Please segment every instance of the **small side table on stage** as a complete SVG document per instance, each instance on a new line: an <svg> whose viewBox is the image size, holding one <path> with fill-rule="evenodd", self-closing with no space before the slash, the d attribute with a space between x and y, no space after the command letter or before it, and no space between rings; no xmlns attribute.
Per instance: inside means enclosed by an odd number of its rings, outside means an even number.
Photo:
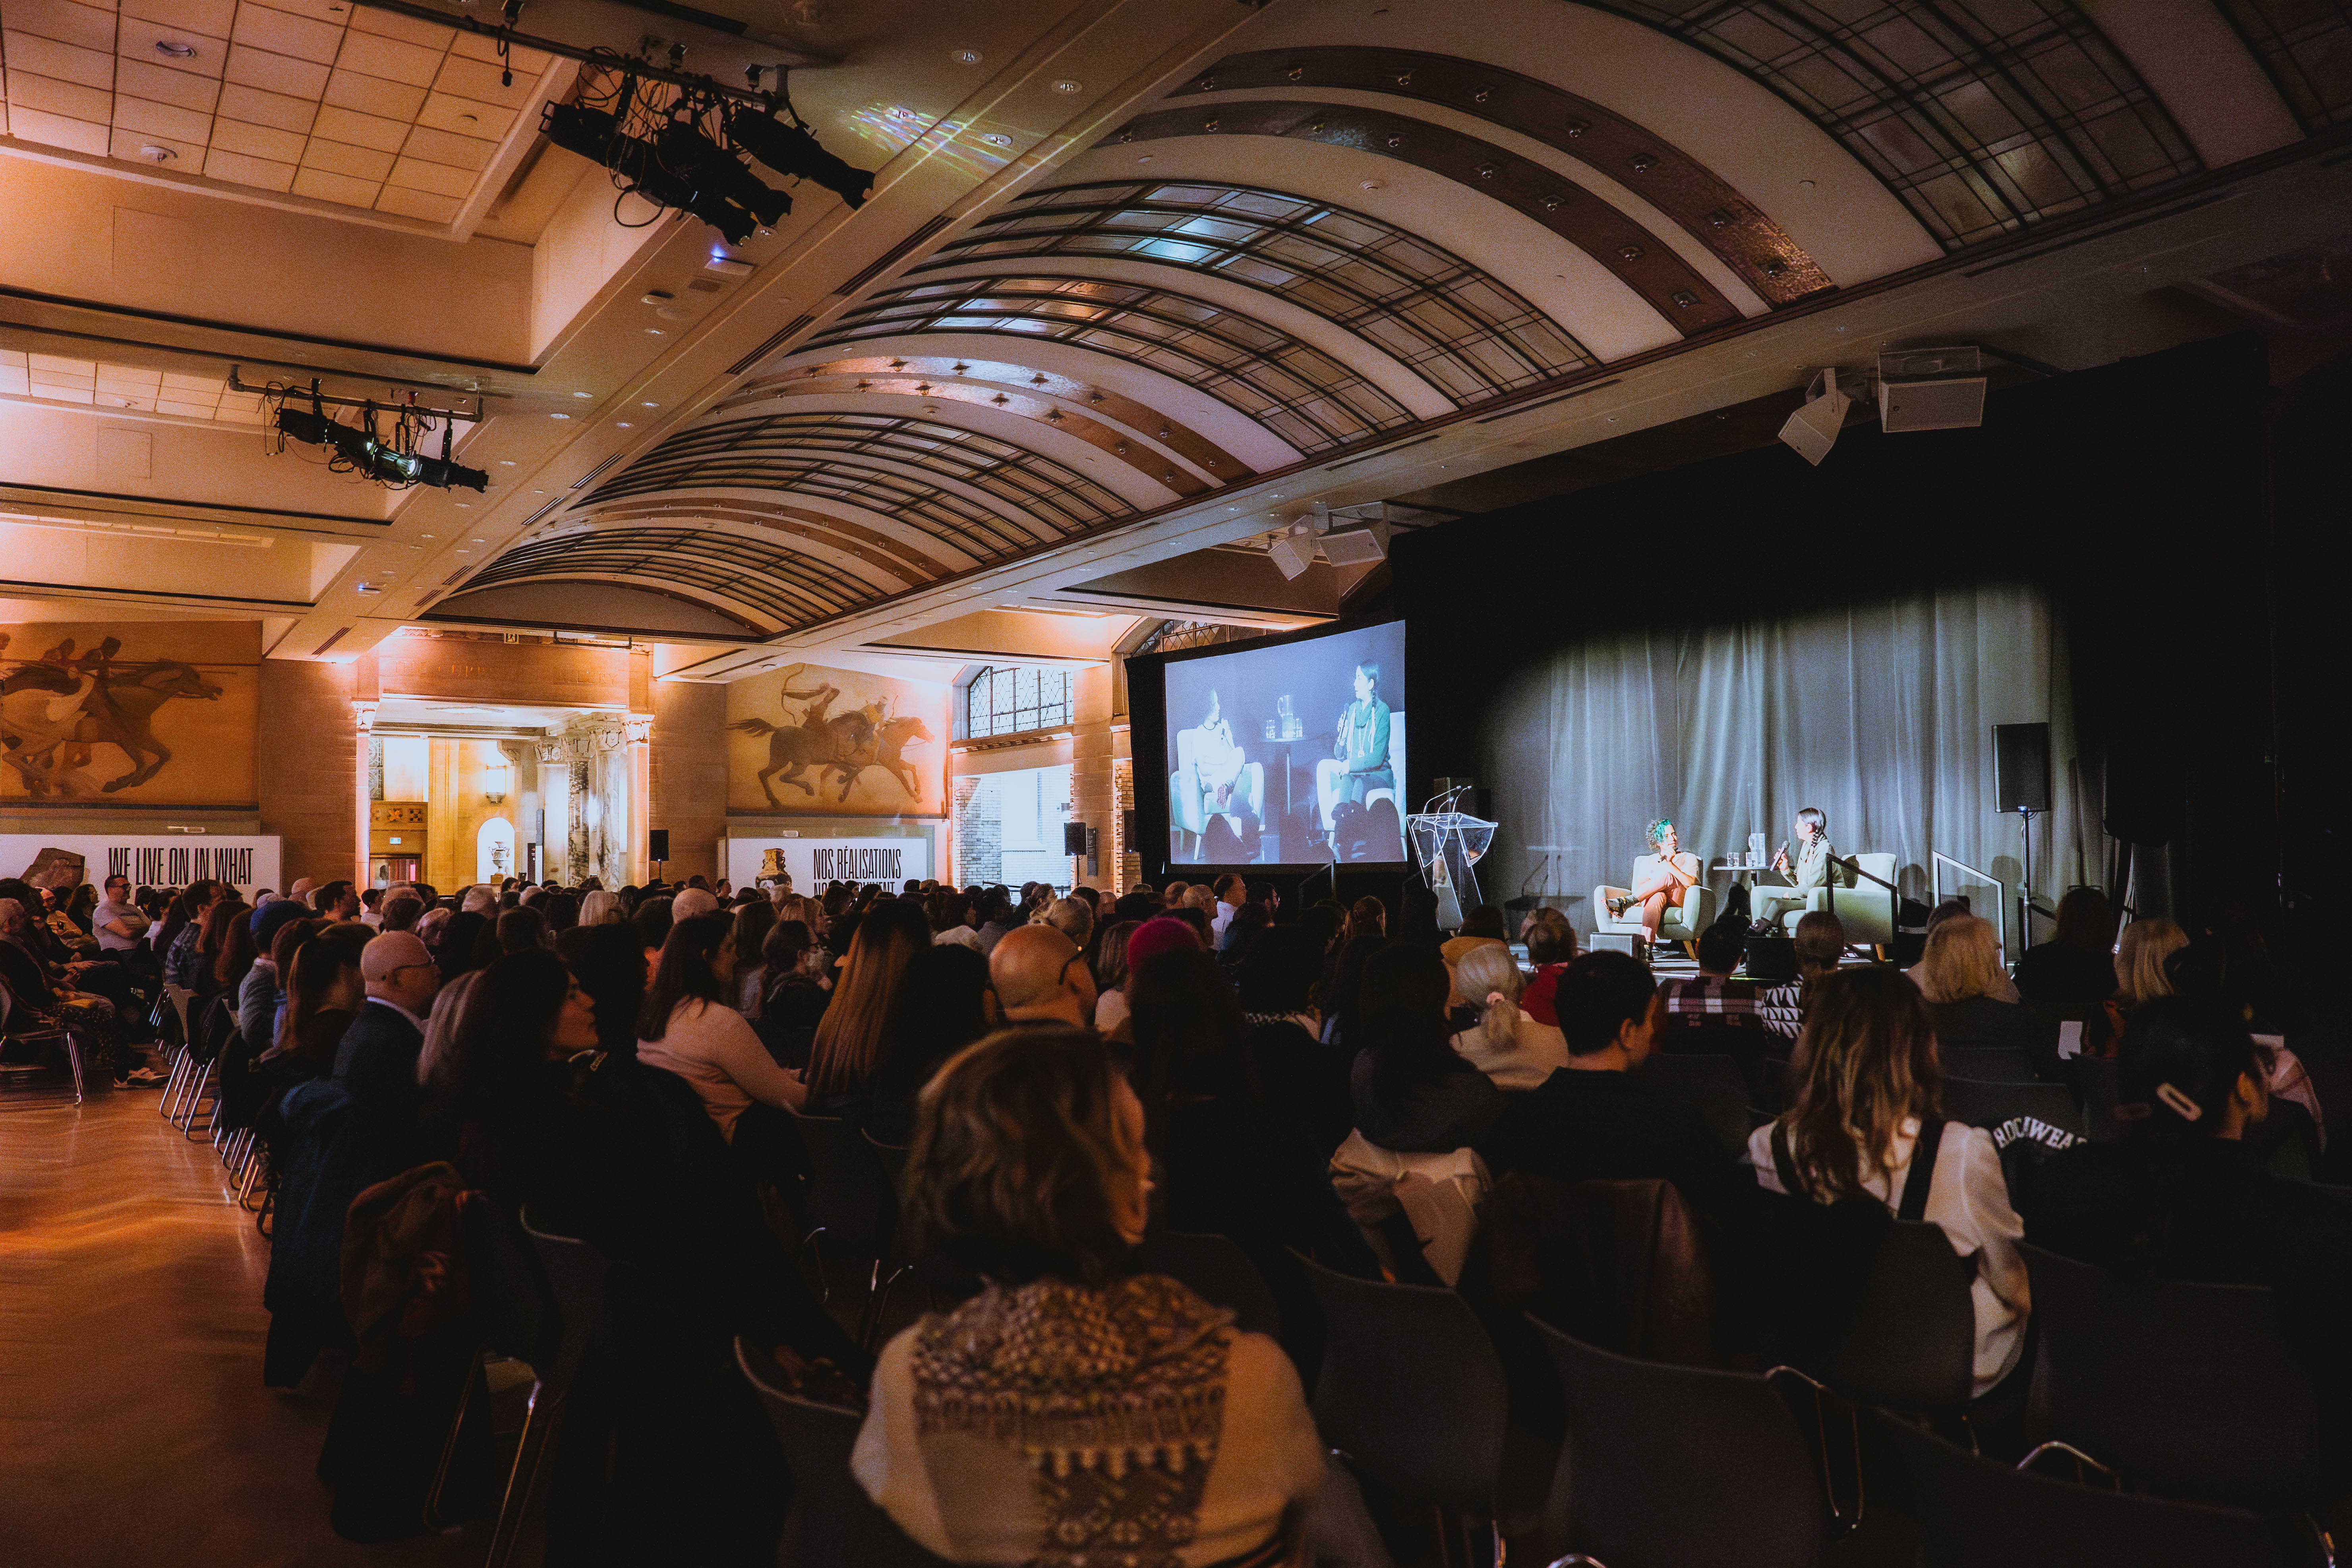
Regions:
<svg viewBox="0 0 2352 1568"><path fill-rule="evenodd" d="M1777 874L1769 861L1750 856L1742 858L1727 857L1708 868L1711 874L1729 876L1736 885L1742 878L1747 879L1752 897L1755 890L1764 885L1757 879L1764 874Z"/></svg>

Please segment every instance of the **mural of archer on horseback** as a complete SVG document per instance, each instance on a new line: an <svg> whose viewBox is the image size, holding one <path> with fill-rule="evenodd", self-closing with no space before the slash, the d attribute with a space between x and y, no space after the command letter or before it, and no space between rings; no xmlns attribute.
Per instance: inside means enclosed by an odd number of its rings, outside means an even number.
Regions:
<svg viewBox="0 0 2352 1568"><path fill-rule="evenodd" d="M945 738L950 734L947 688L811 666L797 666L776 675L733 682L728 689L729 805L731 811L800 810L829 815L934 816L944 814Z"/></svg>
<svg viewBox="0 0 2352 1568"><path fill-rule="evenodd" d="M0 800L33 800L59 805L142 801L179 805L252 803L256 796L254 738L261 649L257 624L156 621L106 624L52 623L0 625Z"/></svg>

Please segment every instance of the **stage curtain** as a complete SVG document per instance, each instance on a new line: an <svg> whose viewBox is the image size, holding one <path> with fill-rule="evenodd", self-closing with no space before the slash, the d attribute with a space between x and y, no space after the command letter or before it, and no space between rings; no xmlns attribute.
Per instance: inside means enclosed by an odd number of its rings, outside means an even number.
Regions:
<svg viewBox="0 0 2352 1568"><path fill-rule="evenodd" d="M2054 810L2035 819L2034 883L2046 902L2074 883L2097 879L2096 781L2078 778L2059 630L2043 593L2028 585L1983 584L1756 618L1745 624L1601 634L1532 664L1497 697L1486 738L1499 846L1480 880L1489 901L1542 892L1589 932L1591 889L1625 882L1650 819L1672 816L1685 847L1712 865L1763 832L1767 854L1790 837L1794 813L1807 805L1824 810L1839 853L1894 852L1905 896L1928 901L1931 851L1939 850L2001 879L2013 899L2021 862L2020 818L1996 813L1990 731L1996 723L2049 721L2053 727ZM1990 919L1989 889L1978 889L1971 901ZM1728 879L1710 873L1720 908Z"/></svg>

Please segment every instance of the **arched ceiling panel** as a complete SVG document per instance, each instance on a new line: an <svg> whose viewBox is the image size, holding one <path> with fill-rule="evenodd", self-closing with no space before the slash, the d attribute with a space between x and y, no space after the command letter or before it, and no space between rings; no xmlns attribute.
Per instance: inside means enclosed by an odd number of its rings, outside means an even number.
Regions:
<svg viewBox="0 0 2352 1568"><path fill-rule="evenodd" d="M1049 426L1057 433L1085 442L1154 483L1187 497L1252 475L1250 466L1197 432L1121 394L1023 365L1001 362L972 363L949 357L849 357L798 365L786 374L761 377L718 405L717 413L740 413L779 399L866 393L985 407Z"/></svg>
<svg viewBox="0 0 2352 1568"><path fill-rule="evenodd" d="M1258 320L1188 295L1129 282L1046 274L935 279L886 291L849 310L811 342L813 349L918 333L951 332L1060 342L1150 367L1187 381L1308 453L1411 423L1412 416L1386 392L1325 353Z"/></svg>
<svg viewBox="0 0 2352 1568"><path fill-rule="evenodd" d="M2215 0L2218 6L2254 55L2305 131L2314 134L2352 119L2352 5L2299 0Z"/></svg>
<svg viewBox="0 0 2352 1568"><path fill-rule="evenodd" d="M467 584L468 592L504 584L531 582L618 582L669 592L768 632L851 610L875 597L871 590L855 578L781 543L771 544L709 528L600 529L585 534L544 538L510 551Z"/></svg>
<svg viewBox="0 0 2352 1568"><path fill-rule="evenodd" d="M883 416L793 413L704 424L677 433L590 497L590 502L719 487L899 498L885 510L913 512L945 526L963 547L987 559L1019 551L1045 538L1078 532L1128 512L1126 502L1083 475L1010 443L933 420Z"/></svg>
<svg viewBox="0 0 2352 1568"><path fill-rule="evenodd" d="M1811 118L1885 182L1943 245L1954 248L2202 171L2189 141L2130 65L2076 7L2061 0L1882 0L1858 5L1822 0L1593 0L1594 4L1666 32L1742 70Z"/></svg>
<svg viewBox="0 0 2352 1568"><path fill-rule="evenodd" d="M1059 186L1024 195L943 247L912 279L940 264L985 258L1003 262L1065 255L1123 257L1235 280L1274 293L1369 339L1461 404L1475 402L1592 366L1594 360L1561 326L1507 287L1432 241L1329 202L1274 190L1155 179Z"/></svg>
<svg viewBox="0 0 2352 1568"><path fill-rule="evenodd" d="M570 527L569 537L577 540L584 532L611 528L664 524L748 531L751 537L774 544L773 535L787 536L794 548L815 561L854 574L881 592L893 592L948 574L961 565L912 550L878 531L863 528L820 512L768 502L710 500L698 497L694 500L624 503L609 507Z"/></svg>
<svg viewBox="0 0 2352 1568"><path fill-rule="evenodd" d="M1536 141L1606 172L1633 189L1706 247L1769 302L1785 305L1833 283L1814 259L1754 203L1705 164L1645 127L1591 100L1501 66L1423 50L1338 45L1249 52L1225 58L1170 96L1176 98L1246 89L1345 89L1440 105ZM1472 178L1486 180L1473 163Z"/></svg>
<svg viewBox="0 0 2352 1568"><path fill-rule="evenodd" d="M1113 144L1130 145L1173 138L1263 136L1347 147L1421 168L1512 209L1582 251L1643 300L1679 333L1685 336L1741 319L1740 313L1706 276L1631 217L1572 180L1499 145L1416 117L1343 104L1267 100L1229 101L1159 111L1134 119L1112 137ZM1788 263L1777 256L1758 271L1785 274ZM1806 259L1815 290L1828 283Z"/></svg>

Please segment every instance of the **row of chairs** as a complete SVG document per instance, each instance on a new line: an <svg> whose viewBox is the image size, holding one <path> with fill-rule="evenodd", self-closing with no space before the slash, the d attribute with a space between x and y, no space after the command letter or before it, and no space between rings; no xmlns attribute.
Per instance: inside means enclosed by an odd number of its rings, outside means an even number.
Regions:
<svg viewBox="0 0 2352 1568"><path fill-rule="evenodd" d="M176 1035L166 1033L165 1052L169 1069L158 1112L187 1140L208 1134L222 1161L234 1201L257 1215L257 1226L267 1237L273 1195L265 1183L267 1158L250 1115L233 1115L226 1083L247 1052L227 997L215 997L199 1020L190 1018L194 994L166 982L163 998L176 1025Z"/></svg>
<svg viewBox="0 0 2352 1568"><path fill-rule="evenodd" d="M37 1082L20 1089L12 1081L9 1100L17 1103L58 1102L69 1093L71 1104L81 1105L85 1095L85 1064L81 1044L67 1027L33 1022L31 1014L19 1009L13 991L4 980L0 980L0 1041L45 1055L53 1050L62 1054L68 1068L66 1082ZM7 1077L39 1079L47 1069L37 1065L20 1073L12 1070Z"/></svg>

